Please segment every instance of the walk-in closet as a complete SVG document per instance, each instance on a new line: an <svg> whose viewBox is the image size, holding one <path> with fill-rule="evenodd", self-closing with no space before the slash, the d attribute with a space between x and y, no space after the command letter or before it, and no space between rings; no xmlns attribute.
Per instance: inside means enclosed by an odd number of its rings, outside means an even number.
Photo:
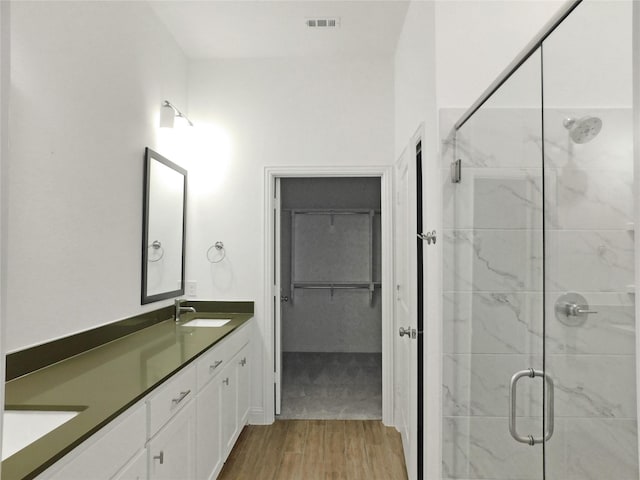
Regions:
<svg viewBox="0 0 640 480"><path fill-rule="evenodd" d="M381 192L380 177L348 178L281 178L281 315L282 373L281 418L336 419L380 419L382 412L382 344L380 220Z"/></svg>

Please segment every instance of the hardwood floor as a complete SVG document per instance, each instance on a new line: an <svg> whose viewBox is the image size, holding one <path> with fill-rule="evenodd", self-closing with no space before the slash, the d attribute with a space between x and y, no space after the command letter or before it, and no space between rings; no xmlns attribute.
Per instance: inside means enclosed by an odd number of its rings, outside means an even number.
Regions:
<svg viewBox="0 0 640 480"><path fill-rule="evenodd" d="M272 425L253 425L245 427L218 478L222 480L295 480L402 480L407 478L400 435L394 428L383 426L380 421L338 420L278 420Z"/></svg>

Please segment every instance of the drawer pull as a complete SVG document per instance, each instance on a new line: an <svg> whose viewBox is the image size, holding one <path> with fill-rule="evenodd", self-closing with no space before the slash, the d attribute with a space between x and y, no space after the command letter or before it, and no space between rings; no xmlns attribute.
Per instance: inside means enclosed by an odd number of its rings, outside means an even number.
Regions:
<svg viewBox="0 0 640 480"><path fill-rule="evenodd" d="M180 394L178 398L176 398L172 399L172 404L175 405L179 404L191 391L192 390L188 390L186 391L180 392Z"/></svg>
<svg viewBox="0 0 640 480"><path fill-rule="evenodd" d="M228 377L224 379L223 382L224 384L228 386L229 384L229 379Z"/></svg>
<svg viewBox="0 0 640 480"><path fill-rule="evenodd" d="M159 455L153 457L153 460L159 460L160 465L162 465L164 460L164 454L162 450Z"/></svg>
<svg viewBox="0 0 640 480"><path fill-rule="evenodd" d="M214 362L214 364L209 366L209 368L210 372L214 370L224 362L222 360L218 360Z"/></svg>
<svg viewBox="0 0 640 480"><path fill-rule="evenodd" d="M245 366L247 362L246 357L244 358L242 358L239 363L240 363L240 365L244 367Z"/></svg>

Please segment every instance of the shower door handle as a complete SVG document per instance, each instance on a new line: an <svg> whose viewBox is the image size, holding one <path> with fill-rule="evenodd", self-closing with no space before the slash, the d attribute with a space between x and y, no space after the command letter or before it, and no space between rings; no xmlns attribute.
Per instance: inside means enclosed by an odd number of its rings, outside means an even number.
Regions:
<svg viewBox="0 0 640 480"><path fill-rule="evenodd" d="M512 377L510 382L509 397L509 429L510 433L515 440L521 443L525 443L531 446L548 440L552 437L554 429L554 383L550 376L541 371L530 368L515 373ZM546 412L545 419L546 423L544 437L535 437L531 435L523 436L517 433L516 409L517 399L517 384L519 380L525 376L531 378L540 377L544 378L546 386Z"/></svg>

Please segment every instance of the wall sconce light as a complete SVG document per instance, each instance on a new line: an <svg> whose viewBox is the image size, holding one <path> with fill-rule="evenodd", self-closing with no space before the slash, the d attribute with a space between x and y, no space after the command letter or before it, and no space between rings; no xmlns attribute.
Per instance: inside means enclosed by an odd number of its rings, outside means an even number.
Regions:
<svg viewBox="0 0 640 480"><path fill-rule="evenodd" d="M162 105L160 115L160 128L174 128L174 122L176 117L180 117L187 121L189 126L193 127L193 123L176 107L169 101L165 100Z"/></svg>

